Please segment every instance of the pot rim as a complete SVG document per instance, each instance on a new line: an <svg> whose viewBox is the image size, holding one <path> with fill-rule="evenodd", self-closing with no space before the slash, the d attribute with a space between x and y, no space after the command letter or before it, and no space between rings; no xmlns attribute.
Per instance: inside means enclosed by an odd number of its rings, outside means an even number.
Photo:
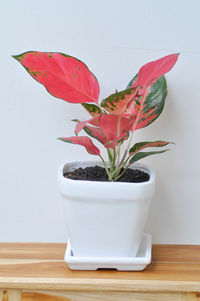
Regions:
<svg viewBox="0 0 200 301"><path fill-rule="evenodd" d="M96 165L103 166L103 163L100 161L93 161L87 160L89 161L74 161L66 163L63 163L60 167L58 171L58 177L67 183L77 183L77 185L81 183L90 183L90 185L99 185L99 186L103 184L108 185L118 185L123 186L132 185L139 186L137 185L144 186L149 185L154 183L155 181L155 171L147 165L142 163L137 163L131 165L130 168L135 169L139 169L148 173L150 177L149 181L137 183L131 182L121 182L97 181L81 180L77 180L66 178L64 177L63 173L67 171L65 170L70 167L75 169L79 167L87 167L88 165L92 166Z"/></svg>

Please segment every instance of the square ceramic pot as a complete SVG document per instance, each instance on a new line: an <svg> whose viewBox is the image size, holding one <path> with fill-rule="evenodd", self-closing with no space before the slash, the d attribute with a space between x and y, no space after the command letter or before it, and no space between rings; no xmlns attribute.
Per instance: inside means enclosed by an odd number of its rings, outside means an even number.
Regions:
<svg viewBox="0 0 200 301"><path fill-rule="evenodd" d="M64 199L64 206L67 228L71 247L75 256L88 257L129 257L136 256L144 233L144 229L152 196L155 188L155 172L143 164L135 164L130 168L139 169L146 172L150 175L150 179L146 182L138 183L110 182L75 180L69 179L64 177L64 173L71 171L77 168L97 165L102 166L102 163L90 161L88 162L80 162L68 163L61 166L58 173L58 180L59 190Z"/></svg>

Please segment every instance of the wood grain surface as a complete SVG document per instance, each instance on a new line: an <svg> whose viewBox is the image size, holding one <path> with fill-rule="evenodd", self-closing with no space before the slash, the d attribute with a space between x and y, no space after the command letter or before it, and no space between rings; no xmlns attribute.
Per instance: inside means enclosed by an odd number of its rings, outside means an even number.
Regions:
<svg viewBox="0 0 200 301"><path fill-rule="evenodd" d="M94 292L86 291L88 292L76 291L77 292L69 291L54 291L56 292L48 291L33 291L35 292L27 291L7 290L3 290L2 296L0 291L0 301L199 301L199 297L194 293L165 293L167 292L159 293L151 293L147 292L143 293L135 292L111 292L113 291L106 292L102 291Z"/></svg>
<svg viewBox="0 0 200 301"><path fill-rule="evenodd" d="M153 245L152 256L152 263L147 267L145 271L137 272L121 272L113 270L87 271L71 271L63 260L66 246L65 244L45 243L0 243L0 301L30 301L35 300L48 301L65 301L106 300L110 301L115 300L138 300L143 301L151 300L170 301L179 300L183 301L194 300L200 300L200 246L172 245Z"/></svg>

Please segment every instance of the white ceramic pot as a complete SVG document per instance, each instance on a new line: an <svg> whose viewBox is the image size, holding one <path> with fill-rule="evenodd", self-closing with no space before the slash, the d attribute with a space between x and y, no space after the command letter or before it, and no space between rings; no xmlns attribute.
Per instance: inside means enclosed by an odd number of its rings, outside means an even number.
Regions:
<svg viewBox="0 0 200 301"><path fill-rule="evenodd" d="M64 199L64 204L66 220L69 238L74 256L101 257L119 257L136 256L140 243L144 233L144 229L152 195L153 195L155 186L155 173L145 165L141 164L136 164L131 167L146 171L150 176L149 181L140 183L106 182L92 181L74 180L63 177L63 174L79 167L95 166L96 165L103 166L98 162L88 162L77 162L65 164L60 167L58 174L58 183L60 192Z"/></svg>

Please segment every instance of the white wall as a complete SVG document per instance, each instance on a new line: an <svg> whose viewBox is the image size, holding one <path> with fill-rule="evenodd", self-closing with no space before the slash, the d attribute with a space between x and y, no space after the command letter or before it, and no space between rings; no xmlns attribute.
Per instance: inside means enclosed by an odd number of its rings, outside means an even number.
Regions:
<svg viewBox="0 0 200 301"><path fill-rule="evenodd" d="M200 143L199 125L200 97L200 77L199 73L200 61L199 16L200 2L196 0L170 0L166 1L152 0L98 0L71 1L67 0L47 1L6 0L1 3L0 16L0 82L1 86L0 117L1 140L0 159L0 241L49 241L62 242L66 241L66 232L62 212L62 201L57 191L56 176L57 168L65 161L91 158L82 148L56 141L56 137L71 135L73 131L71 118L85 119L87 115L78 105L71 105L61 100L55 99L47 93L43 87L34 81L10 55L30 50L49 51L60 51L74 56L86 62L99 80L101 88L101 98L111 94L116 89L123 89L142 64L174 52L181 52L178 63L167 76L169 92L164 112L155 123L137 133L137 140L165 139L176 143L171 152L144 160L157 171L157 188L147 225L148 230L153 234L153 242L158 243L173 243L200 244L200 159L199 155Z"/></svg>

